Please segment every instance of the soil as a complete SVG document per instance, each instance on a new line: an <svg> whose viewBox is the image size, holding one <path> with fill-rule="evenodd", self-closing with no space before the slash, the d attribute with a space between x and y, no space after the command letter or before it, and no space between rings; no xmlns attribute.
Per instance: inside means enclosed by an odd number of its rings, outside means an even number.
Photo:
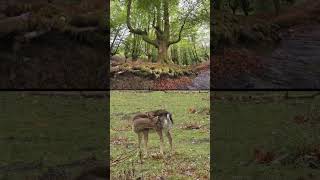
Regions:
<svg viewBox="0 0 320 180"><path fill-rule="evenodd" d="M208 90L210 87L210 62L206 61L201 64L196 65L192 68L196 73L196 75L191 74L189 75L183 75L176 77L162 76L159 78L155 78L151 76L139 76L132 73L126 72L116 76L111 77L111 81L110 85L112 89L131 90L129 89L142 90L150 89L155 90L189 90L187 89L196 90Z"/></svg>
<svg viewBox="0 0 320 180"><path fill-rule="evenodd" d="M251 80L254 85L254 88L274 88L299 89L310 88L319 89L320 87L320 24L294 27L289 29L290 33L285 34L282 41L277 48L272 51L270 54L260 58L264 61L266 65L262 74L258 74L253 78Z"/></svg>
<svg viewBox="0 0 320 180"><path fill-rule="evenodd" d="M234 66L242 64L248 64L245 70L239 68L237 73L232 72L226 70L215 79L215 88L268 89L280 88L285 89L319 88L320 86L320 29L320 25L318 17L320 13L319 9L320 2L316 1L307 1L304 3L286 10L278 17L270 16L271 22L280 27L279 34L282 40L274 46L274 44L270 44L266 49L265 45L258 48L261 44L256 44L255 47L248 47L244 50L236 46L226 49L222 55L217 55L216 59L228 57L233 57ZM223 65L213 71L214 75L220 69L227 69L231 66L224 61ZM241 52L242 56L233 56L234 48ZM255 18L265 18L265 16L258 16Z"/></svg>
<svg viewBox="0 0 320 180"><path fill-rule="evenodd" d="M62 23L64 18L71 18L75 16L70 12L77 13L81 15L94 14L90 12L100 12L102 7L86 8L79 6L83 4L71 4L64 6L58 3L50 4L45 3L39 4L30 0L28 6L23 6L18 3L14 6L10 6L0 12L4 17L0 18L2 25L12 16L16 17L26 13L32 14L28 22L28 27L23 27L20 30L16 25L12 25L12 32L5 31L5 27L2 27L2 31L0 37L0 88L3 89L91 89L106 89L107 85L107 70L106 61L107 61L104 37L104 31L101 27L90 31L90 27L98 27L97 20L99 16L95 16L91 23L84 21L84 25L76 22L76 18L65 26L76 29L74 30L65 30L59 26L54 24L55 18L59 13L63 14L60 18ZM28 33L40 32L41 31L45 32L43 35L23 41L17 39ZM89 27L87 31L76 31L84 27ZM104 2L100 0L95 0L95 2ZM47 12L47 8L53 11ZM31 25L33 22L36 26Z"/></svg>
<svg viewBox="0 0 320 180"><path fill-rule="evenodd" d="M40 38L22 46L20 51L16 54L10 50L0 50L0 57L3 61L0 65L0 88L15 88L19 89L32 88L50 88L54 89L58 88L62 88L66 89L70 88L104 88L106 76L105 63L106 62L104 52L101 48L81 43L71 39L63 34L53 32L42 38ZM5 46L5 42L2 41L1 45Z"/></svg>
<svg viewBox="0 0 320 180"><path fill-rule="evenodd" d="M195 90L206 90L210 89L210 70L206 70L201 72L197 75L197 77L192 80L192 84L188 86L188 89Z"/></svg>

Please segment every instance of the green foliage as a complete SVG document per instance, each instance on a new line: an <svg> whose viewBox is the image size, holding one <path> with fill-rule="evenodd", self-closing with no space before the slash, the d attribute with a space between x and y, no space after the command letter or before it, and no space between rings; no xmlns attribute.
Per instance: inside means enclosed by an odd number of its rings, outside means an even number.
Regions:
<svg viewBox="0 0 320 180"><path fill-rule="evenodd" d="M187 64L194 64L208 59L208 53L202 53L202 51L209 52L209 31L200 31L199 27L204 29L209 26L210 18L210 1L207 0L203 1L199 1L198 6L190 13L190 1L174 0L169 1L170 29L170 40L174 40L178 38L179 32L183 21L187 14L188 14L187 22L182 33L181 42L175 44L177 50L171 51L169 48L168 52L169 58L174 58L173 62L180 64L185 64L182 62L187 62ZM116 39L116 43L119 43L119 47L116 53L118 55L133 59L139 59L143 61L156 62L158 55L158 51L156 47L144 41L140 35L136 36L129 32L126 22L126 9L127 1L121 0L113 0L111 3L111 42L120 28L123 33L122 40ZM131 14L131 23L134 28L138 28L148 32L148 37L153 40L159 38L154 27L156 24L157 7L164 8L161 4L162 0L151 1L147 0L133 0ZM183 60L182 55L179 51L185 51L181 49L187 49L193 53L187 53L186 60ZM190 34L196 34L195 39L191 42ZM163 22L159 24L163 29L164 23ZM172 51L176 57L170 56Z"/></svg>
<svg viewBox="0 0 320 180"><path fill-rule="evenodd" d="M155 7L160 6L161 6L161 0L155 0L151 1L147 0L137 0L137 9L140 9L144 11L145 12L153 11Z"/></svg>
<svg viewBox="0 0 320 180"><path fill-rule="evenodd" d="M125 23L126 19L126 14L125 7L123 3L120 2L122 1L117 0L113 0L111 1L110 10L111 8L110 15L110 26L111 30L114 29L115 29Z"/></svg>
<svg viewBox="0 0 320 180"><path fill-rule="evenodd" d="M184 39L179 43L170 47L170 56L173 61L175 64L188 65L201 63L209 58L208 49L208 48L201 46L201 42L196 42L196 37L189 37L188 39Z"/></svg>
<svg viewBox="0 0 320 180"><path fill-rule="evenodd" d="M229 0L229 6L232 10L233 14L235 14L237 9L238 9L239 5L240 5L239 0Z"/></svg>

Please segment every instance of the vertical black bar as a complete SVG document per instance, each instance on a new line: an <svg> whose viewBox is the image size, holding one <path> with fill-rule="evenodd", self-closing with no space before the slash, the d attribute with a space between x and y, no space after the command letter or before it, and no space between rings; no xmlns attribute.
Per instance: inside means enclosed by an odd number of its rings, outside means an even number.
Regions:
<svg viewBox="0 0 320 180"><path fill-rule="evenodd" d="M215 4L214 0L212 1L210 1L210 89L213 89L214 82L214 78L213 65L214 61L213 57L214 51L213 43L214 35L214 5Z"/></svg>
<svg viewBox="0 0 320 180"><path fill-rule="evenodd" d="M106 100L105 98L106 104L106 116L105 114L106 122L106 126L107 130L106 132L107 136L106 137L106 141L103 142L106 142L107 146L106 145L107 153L107 159L106 157L107 163L107 175L109 178L110 180L110 118L111 120L110 115L110 91L107 91L106 94Z"/></svg>
<svg viewBox="0 0 320 180"><path fill-rule="evenodd" d="M106 61L107 59L106 68L106 81L105 85L107 90L110 90L110 76L109 78L110 72L110 42L109 44L110 40L110 2L111 1L107 0L106 11L107 20L106 25L107 29L106 27L106 46L107 44L106 49L107 49L106 54Z"/></svg>
<svg viewBox="0 0 320 180"><path fill-rule="evenodd" d="M214 26L214 9L215 1L213 0L211 2L210 0L210 179L212 179L211 177L213 177L213 163L214 159L213 152L214 145L213 147L214 137L213 131L214 125L214 116L213 111L214 113L214 108L213 104L214 98L213 100L214 94L213 90L214 80L213 64L214 62L213 55L214 51L213 47L214 29L213 30Z"/></svg>
<svg viewBox="0 0 320 180"><path fill-rule="evenodd" d="M106 141L107 145L106 147L107 151L107 175L109 180L110 178L110 76L109 78L110 72L110 29L110 0L107 0L106 13L107 19L106 38L106 43L107 47L106 56L107 61L106 66L106 70L107 74L106 79L106 89L108 90L106 93L106 124L107 132L106 130L107 135L105 143Z"/></svg>

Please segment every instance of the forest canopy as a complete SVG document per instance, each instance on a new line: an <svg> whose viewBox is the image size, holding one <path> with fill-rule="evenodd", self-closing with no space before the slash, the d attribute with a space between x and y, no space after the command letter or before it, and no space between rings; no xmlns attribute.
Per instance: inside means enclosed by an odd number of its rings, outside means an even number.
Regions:
<svg viewBox="0 0 320 180"><path fill-rule="evenodd" d="M112 0L110 9L111 11L110 21L111 31L110 44L112 56L118 56L124 59L135 61L140 60L148 62L155 62L165 64L172 63L180 65L185 65L196 64L209 59L209 40L210 4L210 0L156 0L152 1L148 0Z"/></svg>

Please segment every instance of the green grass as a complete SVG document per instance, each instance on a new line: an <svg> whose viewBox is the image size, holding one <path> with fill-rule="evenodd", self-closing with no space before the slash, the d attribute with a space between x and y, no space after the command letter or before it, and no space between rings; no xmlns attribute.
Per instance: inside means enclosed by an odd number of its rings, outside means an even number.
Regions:
<svg viewBox="0 0 320 180"><path fill-rule="evenodd" d="M107 155L106 150L106 144L104 142L106 138L106 126L104 121L106 105L105 99L97 99L76 97L42 96L37 96L14 92L0 92L0 175L0 179L25 179L26 176L32 177L37 176L45 172L51 167L72 162L83 159L90 156L94 156L100 160L105 160ZM33 163L35 162L42 162L43 166L39 169L21 171L17 170L10 171L6 176L3 167L20 164ZM79 170L72 169L66 172L72 176L77 174Z"/></svg>
<svg viewBox="0 0 320 180"><path fill-rule="evenodd" d="M260 103L252 101L250 102L231 102L219 100L214 101L213 106L215 116L214 119L214 131L213 146L215 147L212 152L214 157L213 162L212 172L214 179L243 179L247 180L282 179L296 179L301 178L308 179L311 175L315 179L320 179L320 169L313 169L309 167L304 163L298 162L293 162L286 164L279 164L275 163L267 164L259 164L254 161L255 157L253 152L256 147L264 149L275 153L276 157L282 154L288 154L292 155L298 153L300 148L320 144L320 130L319 132L320 123L314 124L304 123L306 124L298 124L293 121L294 116L308 113L311 103L320 105L320 98L314 99L304 99L278 100L271 102ZM217 96L274 96L282 95L286 92L217 92ZM312 92L289 92L289 96L297 96L314 94Z"/></svg>
<svg viewBox="0 0 320 180"><path fill-rule="evenodd" d="M166 92L130 91L113 91L111 94L111 104L110 108L111 116L111 128L110 133L111 139L111 178L119 179L119 175L125 171L134 167L137 173L137 177L142 175L146 178L153 179L157 176L163 176L168 179L208 179L209 175L209 157L210 151L209 128L209 115L205 113L189 113L188 108L194 108L198 111L205 109L209 109L210 104L208 92L188 92L170 91ZM165 158L154 158L151 156L143 160L143 164L139 164L139 158L137 155L137 135L131 129L130 119L128 115L132 115L131 113L155 110L164 108L173 113L174 126L173 133L173 145L175 153L171 157L165 155ZM154 154L159 152L159 139L155 132L149 135L149 154ZM189 124L195 124L202 125L201 129L193 130L187 130L182 127ZM112 163L121 156L129 156L123 161L113 164ZM167 139L165 139L165 154L169 153L169 145Z"/></svg>

